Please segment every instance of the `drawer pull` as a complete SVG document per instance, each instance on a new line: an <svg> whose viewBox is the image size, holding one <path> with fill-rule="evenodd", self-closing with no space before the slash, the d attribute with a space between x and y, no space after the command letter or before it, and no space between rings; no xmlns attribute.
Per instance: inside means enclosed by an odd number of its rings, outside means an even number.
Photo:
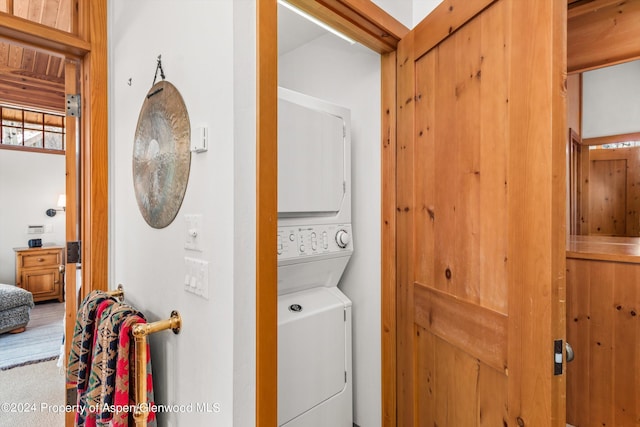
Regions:
<svg viewBox="0 0 640 427"><path fill-rule="evenodd" d="M57 281L54 281L54 285L56 285L60 283L59 280L55 280Z"/></svg>
<svg viewBox="0 0 640 427"><path fill-rule="evenodd" d="M44 260L44 258L37 258L38 263L39 262L43 262Z"/></svg>

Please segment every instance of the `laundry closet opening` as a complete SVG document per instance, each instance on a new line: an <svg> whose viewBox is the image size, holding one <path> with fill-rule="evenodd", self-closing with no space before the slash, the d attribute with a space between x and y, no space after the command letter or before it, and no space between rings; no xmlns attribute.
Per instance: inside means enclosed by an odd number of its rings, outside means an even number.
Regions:
<svg viewBox="0 0 640 427"><path fill-rule="evenodd" d="M342 230L348 233L346 249L352 249L349 257L343 257L332 264L347 263L329 280L335 280L339 291L347 297L351 320L351 343L341 337L345 355L351 354L351 372L344 372L350 383L345 389L351 388L351 418L343 417L337 425L351 426L352 422L362 427L381 425L381 336L380 332L381 266L381 151L380 147L381 63L379 54L359 44L344 40L296 13L284 5L278 4L278 87L304 97L311 97L324 103L342 108L349 112L350 149L345 158L350 162L345 169L339 159L307 168L290 168L279 155L279 170L296 171L294 176L287 176L288 180L297 179L303 188L307 183L314 193L327 189L326 206L338 200L345 204L342 194L335 195L330 189L350 184L350 221L341 216L335 224L346 226L328 230L327 237L332 245L336 240L336 234ZM296 410L290 408L300 402L292 402L280 378L278 410L280 425L294 426L298 419ZM279 212L279 238L288 240L289 236L281 235L281 224L292 223L290 214ZM330 313L317 318L328 328L332 322ZM310 229L310 233L318 231L316 242L324 243L323 230ZM280 287L284 275L281 271L281 254L279 254L278 282ZM279 360L288 350L281 341L278 353ZM312 204L319 199L307 194L299 194ZM290 291L279 290L279 303L287 299L280 294L292 295ZM279 194L279 206L282 198L297 200L296 196ZM296 339L288 336L286 345L291 345ZM304 265L299 268L304 276L308 271ZM279 329L279 339L284 341L285 334ZM324 220L321 212L316 218L321 224ZM279 109L280 121L287 119ZM300 253L298 242L295 238L295 250ZM325 397L339 394L328 391ZM348 207L340 206L336 212ZM290 156L285 162L293 162ZM322 168L335 169L328 172ZM279 322L285 320L279 315Z"/></svg>

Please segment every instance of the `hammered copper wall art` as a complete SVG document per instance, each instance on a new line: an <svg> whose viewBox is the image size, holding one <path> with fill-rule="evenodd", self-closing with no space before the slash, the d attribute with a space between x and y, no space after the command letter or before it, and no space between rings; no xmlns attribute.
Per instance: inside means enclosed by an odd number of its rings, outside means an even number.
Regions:
<svg viewBox="0 0 640 427"><path fill-rule="evenodd" d="M139 115L135 136L133 151L133 177L135 193L139 209L147 223L152 227L159 229L168 226L175 218L181 206L187 187L191 161L190 144L190 124L186 106L178 90L170 83L164 80L152 86L147 95Z"/></svg>

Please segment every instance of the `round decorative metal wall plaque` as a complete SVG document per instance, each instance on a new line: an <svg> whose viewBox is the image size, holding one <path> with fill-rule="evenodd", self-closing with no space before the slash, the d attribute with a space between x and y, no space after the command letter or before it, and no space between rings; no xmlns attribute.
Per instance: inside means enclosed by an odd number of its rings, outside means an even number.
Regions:
<svg viewBox="0 0 640 427"><path fill-rule="evenodd" d="M164 80L156 84L149 90L139 115L135 136L133 151L133 174L134 188L138 206L145 220L151 227L159 229L168 226L175 218L181 206L186 190L189 176L191 156L190 149L190 126L188 114L183 99L177 89L170 83Z"/></svg>

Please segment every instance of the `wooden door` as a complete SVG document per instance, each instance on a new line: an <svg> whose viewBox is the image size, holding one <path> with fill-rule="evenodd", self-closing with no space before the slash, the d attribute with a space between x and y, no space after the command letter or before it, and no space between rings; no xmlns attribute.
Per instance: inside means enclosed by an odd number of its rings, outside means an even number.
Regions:
<svg viewBox="0 0 640 427"><path fill-rule="evenodd" d="M595 149L589 150L589 178L587 187L589 191L589 234L598 235L638 237L640 233L640 148L635 147L607 149Z"/></svg>
<svg viewBox="0 0 640 427"><path fill-rule="evenodd" d="M554 340L565 340L565 229L566 143L565 82L566 4L555 0L447 0L402 40L398 48L397 239L397 418L399 426L565 426L565 371L554 376Z"/></svg>
<svg viewBox="0 0 640 427"><path fill-rule="evenodd" d="M80 240L79 229L79 218L78 214L80 203L78 190L79 186L78 161L79 157L77 139L79 121L77 117L66 115L66 137L65 141L66 155L66 223L66 242L76 241ZM78 305L77 280L78 270L80 263L70 262L69 258L65 256L65 337L73 337ZM65 65L65 93L70 94L77 94L79 89L78 78L78 64L73 61L68 61ZM75 405L75 388L67 385L66 390L66 404ZM74 426L75 411L66 411L65 416L65 426ZM65 361L67 360L71 347L72 339L65 339Z"/></svg>

